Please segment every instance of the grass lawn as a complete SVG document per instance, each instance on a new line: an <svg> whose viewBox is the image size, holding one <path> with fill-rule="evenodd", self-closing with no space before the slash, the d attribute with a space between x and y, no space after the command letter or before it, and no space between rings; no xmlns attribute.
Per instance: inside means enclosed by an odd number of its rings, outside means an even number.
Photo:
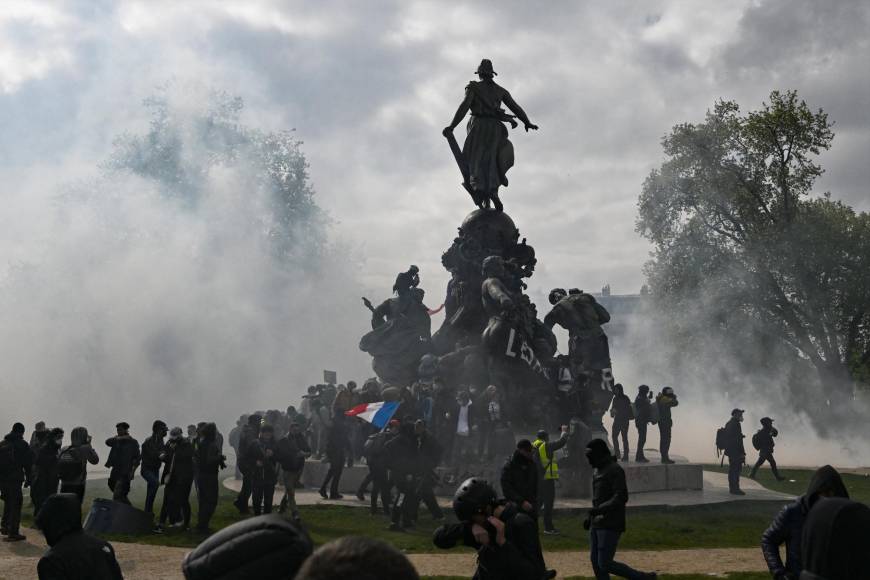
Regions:
<svg viewBox="0 0 870 580"><path fill-rule="evenodd" d="M815 470L803 469L780 469L780 475L787 479L779 483L773 476L766 463L758 472L757 481L765 487L772 490L795 495L802 495L806 490L810 480ZM862 475L848 474L841 474L852 499L870 505L870 477ZM704 465L704 470L728 473L727 459L724 467L718 464L710 465ZM749 455L748 460L753 461L757 459L757 455ZM744 476L748 476L749 466L743 472Z"/></svg>
<svg viewBox="0 0 870 580"><path fill-rule="evenodd" d="M691 548L757 547L761 533L782 506L782 502L731 502L702 506L672 507L630 507L628 513L628 530L619 543L622 550L661 550ZM314 505L300 507L301 516L311 537L318 545L346 535L362 535L384 539L403 551L417 553L438 552L430 540L437 525L422 508L417 530L401 533L387 531L388 521L385 516L371 516L367 509L347 506ZM554 551L588 549L588 537L582 526L583 512L558 512L555 521L563 535L541 537L544 550ZM134 536L108 535L107 540L182 547L195 547L205 536L191 531L168 529L164 535L150 534ZM212 521L212 529L217 530L240 520L240 516L232 504L235 494L221 486L218 508ZM85 501L87 507L95 497L109 497L105 480L89 482ZM141 507L144 503L145 483L137 476L129 496L134 505ZM25 525L32 525L31 510L25 507ZM162 489L156 503L158 509L162 501ZM196 504L193 496L194 524L196 519Z"/></svg>

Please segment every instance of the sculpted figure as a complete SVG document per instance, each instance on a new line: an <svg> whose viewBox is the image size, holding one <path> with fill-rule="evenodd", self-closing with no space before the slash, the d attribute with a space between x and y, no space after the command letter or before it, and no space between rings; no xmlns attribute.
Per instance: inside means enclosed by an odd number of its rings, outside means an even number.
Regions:
<svg viewBox="0 0 870 580"><path fill-rule="evenodd" d="M464 186L478 207L483 208L494 204L496 210L502 211L503 207L498 195L498 187L508 185L506 173L514 163L513 145L508 139L508 132L504 123L510 123L513 129L517 126L516 118L523 122L526 131L539 129L537 125L532 124L525 112L514 100L508 91L493 81L496 73L490 60L484 58L476 72L480 80L470 82L465 89L465 97L459 106L450 124L442 132L449 141L464 178ZM470 111L471 115L464 145L460 152L452 132ZM501 108L503 103L514 115L510 115Z"/></svg>

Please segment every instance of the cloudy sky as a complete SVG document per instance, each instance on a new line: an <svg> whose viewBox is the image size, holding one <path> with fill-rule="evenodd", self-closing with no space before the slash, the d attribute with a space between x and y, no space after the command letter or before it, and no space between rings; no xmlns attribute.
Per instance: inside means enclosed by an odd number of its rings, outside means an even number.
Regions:
<svg viewBox="0 0 870 580"><path fill-rule="evenodd" d="M446 279L438 260L471 205L440 130L448 123L480 58L492 58L500 81L541 127L538 133L513 132L518 162L501 197L523 234L538 251L540 266L531 290L537 297L554 284L596 289L608 281L616 292L636 292L643 281L641 268L650 248L634 231L637 195L644 176L661 162L660 139L676 122L699 119L718 97L736 99L745 109L757 107L772 89L797 89L813 108L823 107L836 123L835 147L822 158L828 172L817 185L863 210L870 209L870 93L867 1L593 2L473 2L199 1L42 2L5 0L0 15L0 163L4 188L25 182L73 179L91 173L119 132L143 128L142 98L167 81L193 79L243 96L247 123L267 129L295 128L305 147L320 202L337 221L336 233L366 257L366 285L387 288L394 273L413 262L423 267L424 285L438 294Z"/></svg>

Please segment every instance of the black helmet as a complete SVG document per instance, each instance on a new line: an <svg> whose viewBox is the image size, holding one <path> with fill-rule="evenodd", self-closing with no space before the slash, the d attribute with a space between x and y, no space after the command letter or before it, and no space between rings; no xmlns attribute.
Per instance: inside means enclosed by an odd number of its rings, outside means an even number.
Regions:
<svg viewBox="0 0 870 580"><path fill-rule="evenodd" d="M453 501L453 507L456 517L461 521L468 521L476 514L484 512L487 507L492 505L496 502L497 498L495 490L486 480L476 477L472 477L464 481L456 490Z"/></svg>

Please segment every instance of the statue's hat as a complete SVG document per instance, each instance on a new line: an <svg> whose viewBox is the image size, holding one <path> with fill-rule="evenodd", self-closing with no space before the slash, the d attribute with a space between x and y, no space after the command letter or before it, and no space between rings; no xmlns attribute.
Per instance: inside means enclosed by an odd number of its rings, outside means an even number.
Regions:
<svg viewBox="0 0 870 580"><path fill-rule="evenodd" d="M497 73L494 71L492 62L488 59L483 59L477 69L475 74L488 73L494 75L492 76L497 76Z"/></svg>

